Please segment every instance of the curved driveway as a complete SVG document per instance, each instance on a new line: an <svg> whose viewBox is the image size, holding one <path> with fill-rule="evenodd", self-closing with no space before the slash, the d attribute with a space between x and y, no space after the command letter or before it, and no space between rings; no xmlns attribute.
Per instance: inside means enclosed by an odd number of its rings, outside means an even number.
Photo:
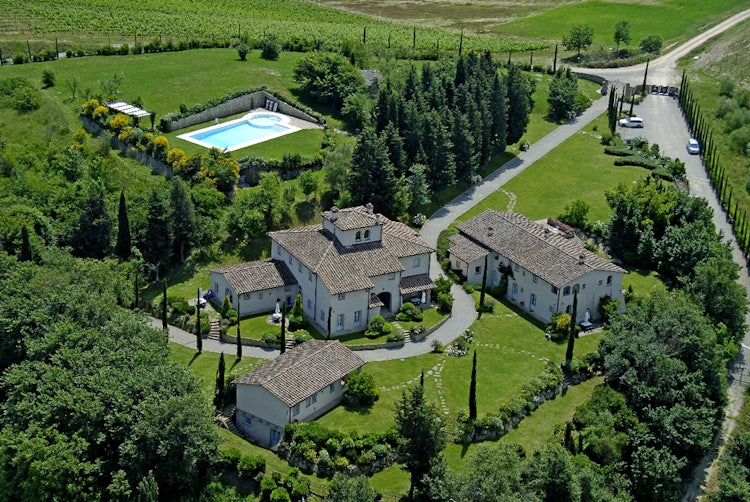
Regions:
<svg viewBox="0 0 750 502"><path fill-rule="evenodd" d="M421 229L420 236L432 246L437 247L438 235L457 218L607 110L607 98L599 98L580 116L558 127L487 177L481 183L458 196L433 214ZM672 156L679 156L685 160L692 194L706 198L714 209L714 219L718 229L728 236L732 234L716 198L707 181L705 172L698 157L687 156L683 145L687 140L687 130L674 99L656 95L639 106L639 113L646 117L649 140L660 144L662 151ZM432 351L432 339L447 344L466 330L476 319L475 305L472 298L459 286L453 285L451 292L454 296L453 314L449 320L424 340L408 344L396 349L377 349L357 352L367 361L392 360L424 354ZM750 17L750 8L732 17L701 34L671 52L652 61L649 66L649 82L672 86L676 80L675 66L678 59L732 26ZM593 72L617 83L640 84L646 64L629 68L601 69ZM191 347L196 347L195 335L170 325L170 340ZM236 351L236 345L219 341L203 340L203 351L232 353ZM243 355L262 358L274 358L280 351L244 346ZM736 261L744 267L740 274L744 285L750 287L745 261L732 238ZM430 273L435 278L441 274L441 266L433 254ZM743 352L747 349L750 357L750 339L746 339ZM152 318L152 325L161 328L161 321ZM591 69L579 69L585 72L592 73ZM627 137L632 131L622 134Z"/></svg>

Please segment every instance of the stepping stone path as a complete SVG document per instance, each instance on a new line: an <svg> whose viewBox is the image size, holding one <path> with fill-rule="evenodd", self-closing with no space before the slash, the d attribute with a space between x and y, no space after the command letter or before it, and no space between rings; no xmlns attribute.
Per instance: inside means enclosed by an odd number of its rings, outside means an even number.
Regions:
<svg viewBox="0 0 750 502"><path fill-rule="evenodd" d="M507 190L501 187L497 190L505 194L509 199L506 211L511 212L513 212L517 201L517 197L514 193Z"/></svg>

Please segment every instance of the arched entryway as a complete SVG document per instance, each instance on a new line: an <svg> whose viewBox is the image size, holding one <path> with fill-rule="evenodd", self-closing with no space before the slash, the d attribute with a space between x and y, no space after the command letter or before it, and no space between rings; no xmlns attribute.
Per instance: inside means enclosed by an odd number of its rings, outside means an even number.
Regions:
<svg viewBox="0 0 750 502"><path fill-rule="evenodd" d="M390 292L383 292L377 295L378 297L384 305L381 309L381 316L386 317L393 315L392 303L392 296Z"/></svg>

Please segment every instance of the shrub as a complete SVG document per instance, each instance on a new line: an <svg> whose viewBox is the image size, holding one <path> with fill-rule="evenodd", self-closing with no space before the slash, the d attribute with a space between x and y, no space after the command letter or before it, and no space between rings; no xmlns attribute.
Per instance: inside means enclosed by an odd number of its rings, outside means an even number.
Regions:
<svg viewBox="0 0 750 502"><path fill-rule="evenodd" d="M269 332L262 335L261 340L262 342L273 345L278 345L280 342L279 337L280 339L280 335L278 335L274 332Z"/></svg>
<svg viewBox="0 0 750 502"><path fill-rule="evenodd" d="M606 323L610 321L616 314L619 306L619 302L617 300L613 300L609 295L606 295L600 299L598 307L598 311L603 322Z"/></svg>
<svg viewBox="0 0 750 502"><path fill-rule="evenodd" d="M286 488L281 487L277 487L271 492L270 497L270 502L291 502L291 498Z"/></svg>
<svg viewBox="0 0 750 502"><path fill-rule="evenodd" d="M277 487L277 483L272 476L267 476L263 478L263 479L260 485L261 493L262 497L267 499L270 495Z"/></svg>
<svg viewBox="0 0 750 502"><path fill-rule="evenodd" d="M292 499L297 500L301 500L308 497L310 493L310 489L308 485L303 481L300 480L295 482L292 488L292 494L291 492Z"/></svg>
<svg viewBox="0 0 750 502"><path fill-rule="evenodd" d="M19 112L29 112L38 109L41 105L41 98L38 91L29 87L20 87L13 92L11 98L12 107Z"/></svg>
<svg viewBox="0 0 750 502"><path fill-rule="evenodd" d="M49 70L44 70L42 74L42 81L43 85L45 88L49 88L54 87L56 78L54 72L53 72Z"/></svg>
<svg viewBox="0 0 750 502"><path fill-rule="evenodd" d="M226 318L228 319L229 323L230 326L235 325L238 323L238 314L236 310L231 308L226 312Z"/></svg>
<svg viewBox="0 0 750 502"><path fill-rule="evenodd" d="M337 471L342 471L342 472L347 470L349 466L349 460L344 456L338 456L334 461L334 466Z"/></svg>
<svg viewBox="0 0 750 502"><path fill-rule="evenodd" d="M387 342L404 342L405 340L405 335L399 331L394 331L388 335L387 338Z"/></svg>
<svg viewBox="0 0 750 502"><path fill-rule="evenodd" d="M369 373L361 371L354 371L347 376L346 385L346 391L344 397L346 403L355 406L369 406L379 399L379 390L375 383L374 377Z"/></svg>
<svg viewBox="0 0 750 502"><path fill-rule="evenodd" d="M454 300L452 293L439 293L438 296L438 310L442 313L450 313L452 309L453 300Z"/></svg>
<svg viewBox="0 0 750 502"><path fill-rule="evenodd" d="M265 473L266 469L266 461L262 456L256 455L243 455L237 464L237 468L239 476L244 479L254 479L258 474Z"/></svg>
<svg viewBox="0 0 750 502"><path fill-rule="evenodd" d="M277 37L273 34L266 34L261 41L260 45L261 51L261 58L268 60L276 60L278 59L281 47Z"/></svg>
<svg viewBox="0 0 750 502"><path fill-rule="evenodd" d="M295 332L294 333L294 343L297 345L309 340L313 338L309 333L307 330L299 330Z"/></svg>
<svg viewBox="0 0 750 502"><path fill-rule="evenodd" d="M484 302L480 307L480 311L486 313L493 313L494 311L495 303L494 299L490 298L486 298Z"/></svg>
<svg viewBox="0 0 750 502"><path fill-rule="evenodd" d="M364 468L372 465L377 459L376 454L371 450L365 450L357 459L357 464L360 468Z"/></svg>
<svg viewBox="0 0 750 502"><path fill-rule="evenodd" d="M391 326L386 322L382 316L375 316L369 321L368 328L365 332L365 336L369 338L377 338L381 336L389 334L391 331Z"/></svg>
<svg viewBox="0 0 750 502"><path fill-rule="evenodd" d="M438 295L442 293L449 293L453 282L446 277L441 275L439 278L434 281L436 286L435 290Z"/></svg>
<svg viewBox="0 0 750 502"><path fill-rule="evenodd" d="M220 459L222 463L228 468L235 469L237 468L241 458L241 452L236 448L231 447L226 450L227 451L220 452Z"/></svg>

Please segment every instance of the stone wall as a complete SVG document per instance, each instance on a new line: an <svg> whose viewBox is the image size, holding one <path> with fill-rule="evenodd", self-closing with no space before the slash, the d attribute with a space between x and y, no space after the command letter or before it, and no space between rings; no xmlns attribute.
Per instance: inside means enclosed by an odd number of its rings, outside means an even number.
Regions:
<svg viewBox="0 0 750 502"><path fill-rule="evenodd" d="M283 101L266 91L261 90L232 99L226 102L198 113L171 122L170 127L170 131L174 131L202 123L249 111L256 108L265 108L266 99L279 103L277 110L280 113L313 123L318 124L319 120Z"/></svg>

